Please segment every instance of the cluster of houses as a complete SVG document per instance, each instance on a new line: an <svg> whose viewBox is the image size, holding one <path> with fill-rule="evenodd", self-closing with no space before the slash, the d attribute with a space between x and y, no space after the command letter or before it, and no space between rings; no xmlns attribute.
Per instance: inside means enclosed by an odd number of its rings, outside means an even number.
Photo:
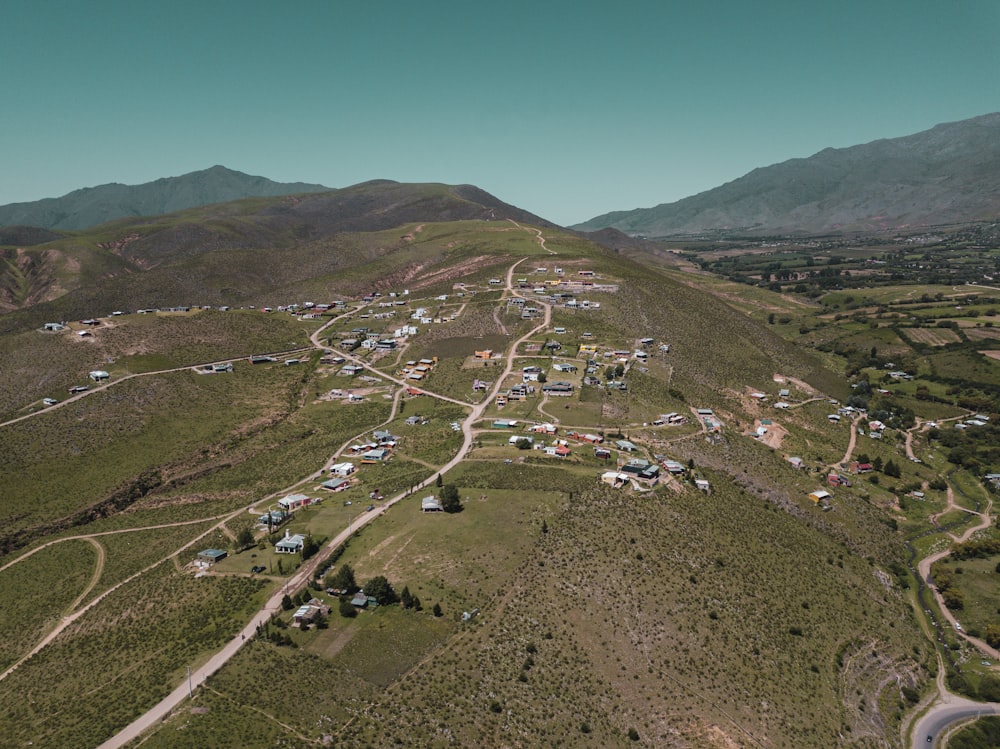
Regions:
<svg viewBox="0 0 1000 749"><path fill-rule="evenodd" d="M407 380L416 381L421 381L427 377L433 370L438 360L436 356L431 358L425 358L415 361L407 361L403 367L398 373L399 376Z"/></svg>

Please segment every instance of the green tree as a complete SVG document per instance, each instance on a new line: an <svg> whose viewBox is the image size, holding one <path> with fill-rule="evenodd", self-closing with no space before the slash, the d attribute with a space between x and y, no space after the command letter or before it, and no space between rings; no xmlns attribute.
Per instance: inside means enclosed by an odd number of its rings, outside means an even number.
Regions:
<svg viewBox="0 0 1000 749"><path fill-rule="evenodd" d="M303 561L307 560L316 554L319 550L319 545L312 536L308 536L303 543L301 554Z"/></svg>
<svg viewBox="0 0 1000 749"><path fill-rule="evenodd" d="M375 598L380 605L389 605L399 601L399 597L385 576L376 576L367 582L364 588L365 594Z"/></svg>
<svg viewBox="0 0 1000 749"><path fill-rule="evenodd" d="M340 615L345 618L353 618L357 616L357 611L350 601L345 598L340 600L338 608Z"/></svg>
<svg viewBox="0 0 1000 749"><path fill-rule="evenodd" d="M440 618L443 614L441 607L439 603L435 603L435 604L432 610L433 616Z"/></svg>
<svg viewBox="0 0 1000 749"><path fill-rule="evenodd" d="M287 593L282 597L281 606L284 611L288 611L292 609L294 605L291 598Z"/></svg>
<svg viewBox="0 0 1000 749"><path fill-rule="evenodd" d="M440 488L443 484L442 476L439 473L436 477L435 481L435 485Z"/></svg>
<svg viewBox="0 0 1000 749"><path fill-rule="evenodd" d="M901 474L901 470L899 466L893 460L889 460L884 467L884 473L888 476L896 478L899 478Z"/></svg>
<svg viewBox="0 0 1000 749"><path fill-rule="evenodd" d="M240 529L236 536L234 544L235 548L240 551L254 545L255 540L252 528L248 525Z"/></svg>
<svg viewBox="0 0 1000 749"><path fill-rule="evenodd" d="M359 588L356 582L354 571L349 565L343 563L334 573L327 575L324 581L326 587L339 590L343 593L349 595L353 595Z"/></svg>
<svg viewBox="0 0 1000 749"><path fill-rule="evenodd" d="M404 609L408 609L413 607L413 597L408 588L408 586L404 586L404 587L400 594L400 600L401 604Z"/></svg>
<svg viewBox="0 0 1000 749"><path fill-rule="evenodd" d="M462 511L462 506L457 488L454 484L446 484L441 489L440 495L442 508L446 513L457 513Z"/></svg>

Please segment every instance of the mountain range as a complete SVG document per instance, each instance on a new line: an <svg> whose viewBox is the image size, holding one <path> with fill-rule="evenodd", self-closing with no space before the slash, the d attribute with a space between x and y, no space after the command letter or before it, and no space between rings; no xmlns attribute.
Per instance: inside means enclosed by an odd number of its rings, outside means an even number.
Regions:
<svg viewBox="0 0 1000 749"><path fill-rule="evenodd" d="M628 234L655 237L720 233L756 235L827 233L831 232L888 230L996 219L1000 214L1000 112L942 125L916 134L839 149L828 148L808 158L798 158L758 169L721 186L678 201L651 208L609 212L571 228L588 232L612 226Z"/></svg>
<svg viewBox="0 0 1000 749"><path fill-rule="evenodd" d="M267 197L319 192L330 189L321 185L302 183L280 183L258 176L253 176L218 165L207 169L173 177L164 178L138 185L112 183L76 190L61 197L0 206L0 227L24 225L56 230L79 230L124 217L154 216L200 206L252 197Z"/></svg>
<svg viewBox="0 0 1000 749"><path fill-rule="evenodd" d="M522 222L552 228L551 222L510 205L471 185L405 184L381 179L337 190L280 197L252 198L194 208L154 217L121 219L78 232L57 234L48 230L19 227L0 228L0 313L37 308L36 313L63 319L92 315L92 309L149 307L196 303L228 305L266 303L267 295L311 283L321 289L333 276L343 283L346 269L382 258L384 283L404 281L394 276L393 266L432 262L432 258L412 258L403 250L410 244L400 226L470 220Z"/></svg>

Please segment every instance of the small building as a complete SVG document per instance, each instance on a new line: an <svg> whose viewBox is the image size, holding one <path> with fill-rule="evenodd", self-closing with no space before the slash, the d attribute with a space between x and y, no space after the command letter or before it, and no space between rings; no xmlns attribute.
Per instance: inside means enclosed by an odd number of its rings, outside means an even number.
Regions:
<svg viewBox="0 0 1000 749"><path fill-rule="evenodd" d="M680 462L672 460L664 460L662 463L663 467L671 474L682 474L686 472L686 467Z"/></svg>
<svg viewBox="0 0 1000 749"><path fill-rule="evenodd" d="M627 474L616 471L606 471L601 476L601 482L615 488L621 488L629 483L629 475Z"/></svg>
<svg viewBox="0 0 1000 749"><path fill-rule="evenodd" d="M492 427L496 429L500 429L515 428L518 422L515 420L501 419L497 419L492 422Z"/></svg>
<svg viewBox="0 0 1000 749"><path fill-rule="evenodd" d="M439 512L444 510L438 498L433 495L425 497L421 500L421 512Z"/></svg>
<svg viewBox="0 0 1000 749"><path fill-rule="evenodd" d="M389 454L389 450L385 448L374 448L376 449L369 450L361 455L361 463L366 464L372 464L385 461Z"/></svg>
<svg viewBox="0 0 1000 749"><path fill-rule="evenodd" d="M224 363L216 364L212 365L212 371L216 373L233 372L233 367L232 363L228 363Z"/></svg>
<svg viewBox="0 0 1000 749"><path fill-rule="evenodd" d="M343 478L346 478L355 472L356 468L352 462L343 462L342 463L338 463L331 466L329 471L331 475Z"/></svg>
<svg viewBox="0 0 1000 749"><path fill-rule="evenodd" d="M309 496L304 494L290 494L278 501L278 506L288 512L290 512L298 508L309 504L310 500Z"/></svg>
<svg viewBox="0 0 1000 749"><path fill-rule="evenodd" d="M208 564L213 564L224 559L229 555L225 550L210 548L199 552L197 556L199 561Z"/></svg>
<svg viewBox="0 0 1000 749"><path fill-rule="evenodd" d="M633 452L638 450L638 448L635 444L628 440L620 439L622 440L617 440L615 444L618 449L628 452Z"/></svg>
<svg viewBox="0 0 1000 749"><path fill-rule="evenodd" d="M706 493L711 493L711 488L710 483L708 480L701 478L696 478L695 481L696 488Z"/></svg>
<svg viewBox="0 0 1000 749"><path fill-rule="evenodd" d="M305 541L305 536L302 534L297 534L291 535L287 529L284 538L278 541L275 547L275 553L281 553L292 554L301 552Z"/></svg>
<svg viewBox="0 0 1000 749"><path fill-rule="evenodd" d="M549 395L556 396L571 396L574 392L574 387L571 383L563 381L544 384L542 388L543 392Z"/></svg>
<svg viewBox="0 0 1000 749"><path fill-rule="evenodd" d="M332 478L322 483L321 486L325 489L335 492L345 490L350 487L350 481L343 478Z"/></svg>
<svg viewBox="0 0 1000 749"><path fill-rule="evenodd" d="M819 503L825 500L829 500L832 496L830 493L824 490L818 490L809 494L808 497L815 503Z"/></svg>
<svg viewBox="0 0 1000 749"><path fill-rule="evenodd" d="M801 457L789 457L788 461L794 468L799 469L803 468L804 462Z"/></svg>
<svg viewBox="0 0 1000 749"><path fill-rule="evenodd" d="M110 379L110 375L107 371L99 370L95 370L90 372L89 373L89 378L95 382L99 382Z"/></svg>
<svg viewBox="0 0 1000 749"><path fill-rule="evenodd" d="M609 449L601 447L594 447L594 456L599 459L608 460L611 456L611 452Z"/></svg>

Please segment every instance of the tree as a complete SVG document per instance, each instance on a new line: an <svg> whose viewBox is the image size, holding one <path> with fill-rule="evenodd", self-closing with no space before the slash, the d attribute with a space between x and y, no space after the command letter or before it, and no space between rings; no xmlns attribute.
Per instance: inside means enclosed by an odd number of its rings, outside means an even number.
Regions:
<svg viewBox="0 0 1000 749"><path fill-rule="evenodd" d="M893 460L889 460L886 464L884 468L884 473L888 476L896 478L899 478L901 474L901 469Z"/></svg>
<svg viewBox="0 0 1000 749"><path fill-rule="evenodd" d="M254 545L255 540L252 528L249 526L245 526L237 533L234 545L237 550L242 550Z"/></svg>
<svg viewBox="0 0 1000 749"><path fill-rule="evenodd" d="M440 618L443 614L442 610L439 603L435 603L434 608L433 606L432 612L435 617Z"/></svg>
<svg viewBox="0 0 1000 749"><path fill-rule="evenodd" d="M287 593L282 597L281 606L284 611L288 611L292 609L294 605L291 598Z"/></svg>
<svg viewBox="0 0 1000 749"><path fill-rule="evenodd" d="M442 476L439 473L436 477L435 481L435 485L440 488L443 484Z"/></svg>
<svg viewBox="0 0 1000 749"><path fill-rule="evenodd" d="M307 560L316 554L320 548L318 543L310 536L304 540L301 555L303 561Z"/></svg>
<svg viewBox="0 0 1000 749"><path fill-rule="evenodd" d="M353 618L357 616L357 611L347 598L340 600L338 609L341 616L345 618Z"/></svg>
<svg viewBox="0 0 1000 749"><path fill-rule="evenodd" d="M400 600L401 604L404 609L408 609L413 607L413 597L409 590L407 586L405 586L400 594Z"/></svg>
<svg viewBox="0 0 1000 749"><path fill-rule="evenodd" d="M365 594L375 598L380 605L389 605L399 601L399 597L385 576L380 576L373 577L364 587Z"/></svg>
<svg viewBox="0 0 1000 749"><path fill-rule="evenodd" d="M990 646L995 648L1000 647L1000 625L996 624L992 624L987 627L984 637L985 640Z"/></svg>
<svg viewBox="0 0 1000 749"><path fill-rule="evenodd" d="M457 513L462 511L462 506L457 488L454 484L447 484L442 487L440 494L442 509L448 513Z"/></svg>
<svg viewBox="0 0 1000 749"><path fill-rule="evenodd" d="M349 565L343 564L332 574L326 576L325 581L326 587L336 589L347 595L351 595L359 590L353 570Z"/></svg>

